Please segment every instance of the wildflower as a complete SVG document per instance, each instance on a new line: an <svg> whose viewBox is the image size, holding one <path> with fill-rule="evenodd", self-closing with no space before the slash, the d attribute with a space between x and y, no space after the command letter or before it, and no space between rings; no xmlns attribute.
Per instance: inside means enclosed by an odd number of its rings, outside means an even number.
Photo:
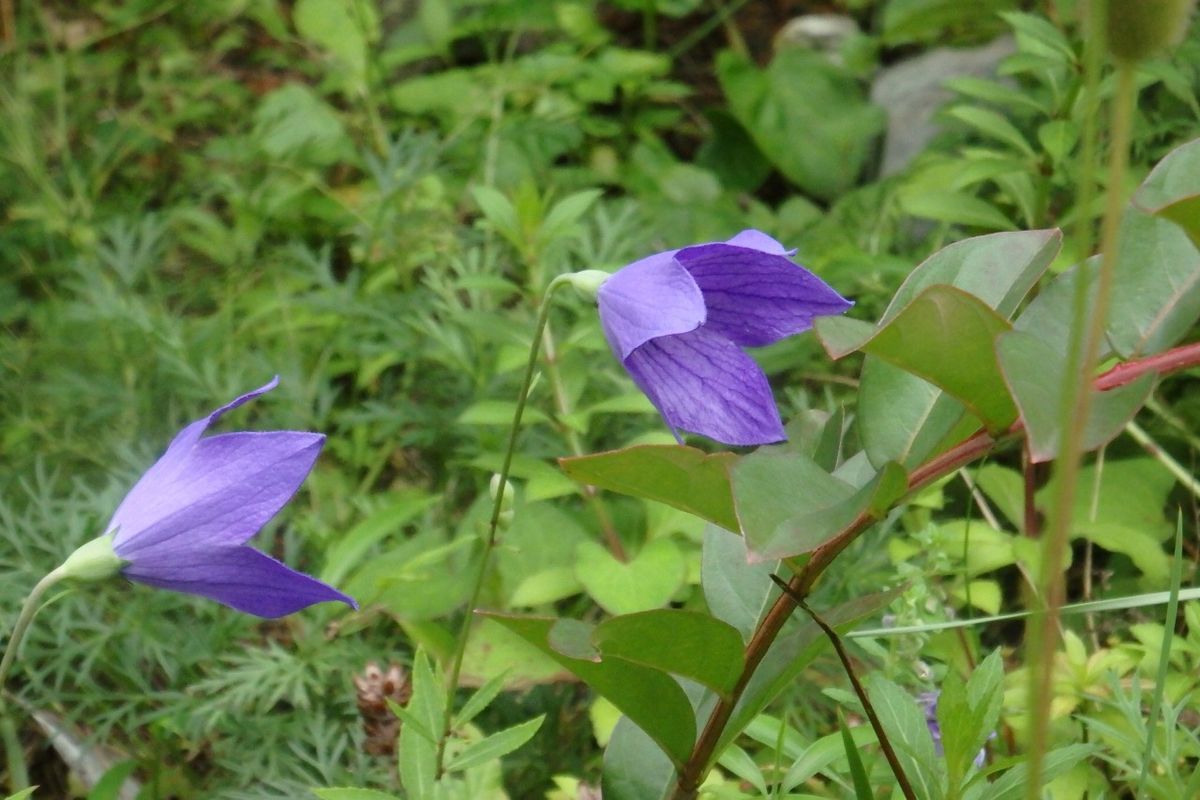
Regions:
<svg viewBox="0 0 1200 800"><path fill-rule="evenodd" d="M810 328L814 317L842 313L852 305L812 273L795 264L781 244L760 231L746 230L726 242L702 244L649 256L622 268L601 285L597 296L602 327L614 353L678 437L681 428L733 446L778 442L786 438L765 374L741 348L763 346Z"/></svg>
<svg viewBox="0 0 1200 800"><path fill-rule="evenodd" d="M294 570L245 544L288 502L308 474L325 440L322 434L290 431L236 432L202 438L202 434L225 413L276 387L277 377L263 387L243 395L180 430L162 457L141 477L117 508L104 536L85 545L62 565L67 577L99 578L117 571L130 580L160 588L203 596L261 618L287 615L317 602L337 600L358 608L353 599L322 582Z"/></svg>

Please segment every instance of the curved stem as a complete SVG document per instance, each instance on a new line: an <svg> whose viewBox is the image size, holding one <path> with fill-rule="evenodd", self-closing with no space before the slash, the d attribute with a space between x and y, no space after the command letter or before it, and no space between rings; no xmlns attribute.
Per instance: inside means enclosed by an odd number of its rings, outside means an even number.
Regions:
<svg viewBox="0 0 1200 800"><path fill-rule="evenodd" d="M46 591L66 577L61 566L44 576L34 587L26 598L17 619L0 663L0 688L3 687L13 663L24 635L40 607L40 602ZM0 711L4 705L0 700Z"/></svg>
<svg viewBox="0 0 1200 800"><path fill-rule="evenodd" d="M457 689L474 610L479 600L496 541L504 498L523 414L535 373L543 335L547 325L552 296L565 281L565 276L559 276L550 283L541 302L535 330L510 430L506 449L499 474L499 478L482 553L464 618L457 638L448 678L443 729L438 741L436 759L436 771L439 778L443 773L445 746L451 732L453 717L453 702Z"/></svg>
<svg viewBox="0 0 1200 800"><path fill-rule="evenodd" d="M743 671L729 695L716 703L686 763L680 772L673 795L674 800L689 800L693 798L708 769L725 728L749 681L797 605L792 595L806 597L822 573L836 557L874 522L874 517L862 514L847 525L841 532L813 551L805 568L788 582L788 588L765 614L746 646ZM983 430L913 470L908 479L909 494L927 486L983 456L994 448L1016 441L1025 433L1019 420L1002 436L994 437ZM1200 343L1194 343L1152 356L1120 364L1097 378L1093 385L1100 392L1126 385L1148 372L1164 376L1187 368L1200 366Z"/></svg>

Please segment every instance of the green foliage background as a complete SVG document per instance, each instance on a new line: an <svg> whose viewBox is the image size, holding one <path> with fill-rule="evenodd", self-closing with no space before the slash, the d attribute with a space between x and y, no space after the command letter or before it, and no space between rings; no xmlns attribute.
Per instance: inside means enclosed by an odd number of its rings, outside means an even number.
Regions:
<svg viewBox="0 0 1200 800"><path fill-rule="evenodd" d="M302 492L258 540L259 546L346 589L365 604L358 615L327 607L265 625L204 602L124 585L61 597L36 622L14 693L135 759L151 797L274 797L337 784L394 786L392 763L363 754L351 680L370 660L408 662L416 643L444 655L469 588L464 578L502 449L539 295L553 275L581 268L613 269L651 252L759 228L800 249L797 256L875 319L904 275L928 253L965 234L1071 224L1099 213L1077 205L1079 127L1096 108L1080 100L1080 51L1070 2L958 4L931 0L854 0L836 5L863 24L835 63L817 53L758 45L766 23L744 4L433 0L215 0L193 3L135 0L89 4L16 2L16 36L0 57L0 609L5 624L32 582L103 527L119 498L183 423L278 374L281 387L239 414L236 428L322 430L329 444ZM670 442L652 409L610 357L591 307L574 297L555 307L548 360L534 392L517 464L519 503L484 605L587 618L668 604L699 609L701 521L652 503L612 497L592 503L552 460L639 442ZM1001 518L964 562L962 527L974 512L964 485L940 486L888 523L889 544L863 543L845 557L855 567L821 588L828 604L908 581L890 612L902 623L1012 608L1027 559L1012 494L1014 463L988 463L973 478ZM503 781L512 797L540 796L557 773L594 781L600 760L586 693L485 624L466 667L475 684L512 665L511 687L476 724L491 731L549 711L535 743L505 761ZM957 79L939 137L901 174L876 174L883 113L866 99L869 78L882 66L936 44L974 44L1012 30L1018 44L999 81ZM1107 555L1104 593L1164 588L1174 482L1132 445L1116 444L1101 500L1143 537L1092 536ZM1200 40L1193 33L1173 55L1142 69L1132 168L1138 181L1170 149L1200 132ZM830 364L809 336L759 351L786 417L853 403L854 365ZM1091 655L1117 666L1082 677L1076 694L1153 665L1154 620L1092 632ZM943 634L862 645L887 674L915 690L957 658ZM1185 379L1164 389L1149 428L1187 464L1199 410ZM831 731L838 694L786 698L780 715L809 738ZM1195 628L1173 667L1172 701L1195 697ZM1087 710L1119 733L1121 685ZM833 661L819 661L806 679L826 688L839 681ZM42 782L62 779L42 745L33 744ZM1122 782L1120 768L1085 771L1078 780ZM835 796L850 785L848 777L809 787ZM635 557L629 566L611 557L614 546Z"/></svg>

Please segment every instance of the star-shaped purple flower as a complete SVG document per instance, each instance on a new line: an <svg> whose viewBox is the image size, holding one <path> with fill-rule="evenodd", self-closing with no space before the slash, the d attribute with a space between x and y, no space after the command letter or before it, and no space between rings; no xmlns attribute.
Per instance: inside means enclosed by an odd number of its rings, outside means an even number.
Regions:
<svg viewBox="0 0 1200 800"><path fill-rule="evenodd" d="M315 579L298 572L245 544L288 502L308 474L324 442L323 434L285 431L230 433L201 438L206 429L226 412L276 387L277 377L265 386L243 395L180 430L162 457L144 474L119 505L107 529L112 537L112 552L125 563L120 572L130 580L161 588L204 596L246 613L264 617L280 617L321 601L340 601L357 608L354 599Z"/></svg>
<svg viewBox="0 0 1200 800"><path fill-rule="evenodd" d="M728 445L755 445L781 441L787 438L765 374L741 348L766 345L810 328L814 317L843 313L853 304L791 259L792 252L761 231L746 230L726 242L702 244L649 256L622 268L601 285L597 295L601 323L611 349L679 438L678 430L692 431Z"/></svg>

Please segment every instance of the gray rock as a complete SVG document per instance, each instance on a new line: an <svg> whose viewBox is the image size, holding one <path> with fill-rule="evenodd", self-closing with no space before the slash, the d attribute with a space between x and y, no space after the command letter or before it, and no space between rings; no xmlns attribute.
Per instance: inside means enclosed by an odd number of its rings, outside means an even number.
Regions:
<svg viewBox="0 0 1200 800"><path fill-rule="evenodd" d="M941 86L947 79L967 76L992 78L999 63L1017 49L1012 36L1003 36L983 46L972 48L938 48L893 65L881 71L874 80L870 96L872 101L886 110L888 124L880 172L883 177L901 171L922 151L940 130L933 116L954 94Z"/></svg>

